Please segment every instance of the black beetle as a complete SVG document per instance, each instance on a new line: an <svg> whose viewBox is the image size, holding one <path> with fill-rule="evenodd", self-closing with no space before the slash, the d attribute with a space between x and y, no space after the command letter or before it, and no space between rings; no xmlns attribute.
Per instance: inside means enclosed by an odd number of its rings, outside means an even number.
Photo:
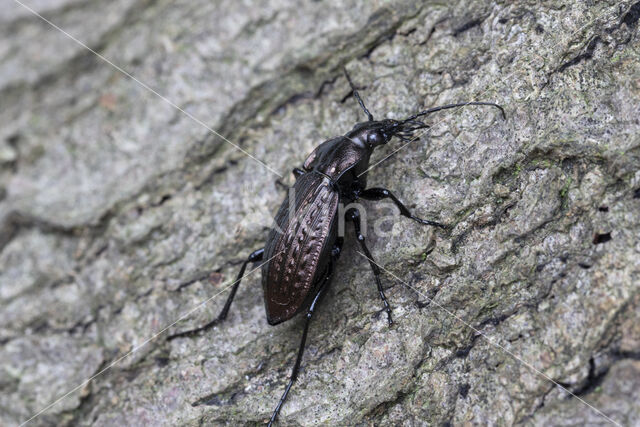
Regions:
<svg viewBox="0 0 640 427"><path fill-rule="evenodd" d="M295 199L291 204L288 195L282 204L275 218L276 227L271 230L264 248L254 251L243 264L229 296L219 316L204 326L172 335L168 339L195 335L210 328L225 319L248 264L266 259L262 267L262 282L268 324L275 325L290 319L306 308L306 320L296 360L287 386L269 421L269 427L273 424L297 376L303 354L310 321L318 302L329 286L336 261L340 255L343 239L338 233L338 207L340 203L350 204L359 198L376 201L388 198L399 208L400 214L422 224L443 227L440 223L415 217L389 190L382 188L366 188L366 172L369 166L370 156L375 148L386 143L394 136L408 142L416 130L429 127L417 118L437 111L469 105L485 105L497 107L505 118L503 107L490 102L470 102L450 104L425 110L402 120L387 119L376 121L366 107L345 68L345 74L355 97L367 116L369 121L356 124L347 134L323 142L307 158L302 168L292 169L296 180L291 194ZM388 318L389 325L393 324L390 310L380 279L380 270L373 260L361 231L360 213L352 207L345 214L345 220L353 222L358 241L372 268L378 291Z"/></svg>

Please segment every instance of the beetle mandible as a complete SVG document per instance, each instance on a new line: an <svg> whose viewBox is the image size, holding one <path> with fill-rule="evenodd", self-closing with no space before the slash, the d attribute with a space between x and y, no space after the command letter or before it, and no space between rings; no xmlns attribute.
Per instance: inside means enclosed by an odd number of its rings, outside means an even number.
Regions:
<svg viewBox="0 0 640 427"><path fill-rule="evenodd" d="M225 304L217 318L201 327L171 335L168 339L195 335L209 329L226 318L248 264L267 259L262 266L262 282L267 320L270 325L276 325L290 319L302 311L306 311L306 319L299 348L289 381L269 421L269 427L273 424L298 374L304 351L310 321L321 297L327 291L343 244L343 237L338 235L338 207L340 203L349 204L360 198L375 201L389 199L400 209L400 214L422 224L445 228L444 224L415 217L392 192L384 188L366 188L366 178L370 157L374 149L389 142L394 136L404 141L411 141L414 132L428 127L420 118L438 111L470 105L484 105L496 107L506 119L502 106L488 102L468 102L449 104L424 110L403 120L384 119L376 121L365 105L345 67L344 72L355 98L369 120L357 124L347 134L327 140L314 149L300 168L293 168L293 174L296 180L291 194L295 199L291 204L287 195L275 217L276 227L271 229L264 248L252 252L242 265ZM385 296L380 277L381 272L366 245L361 229L360 213L352 207L345 214L345 219L353 223L358 242L369 261L389 324L392 324L391 309Z"/></svg>

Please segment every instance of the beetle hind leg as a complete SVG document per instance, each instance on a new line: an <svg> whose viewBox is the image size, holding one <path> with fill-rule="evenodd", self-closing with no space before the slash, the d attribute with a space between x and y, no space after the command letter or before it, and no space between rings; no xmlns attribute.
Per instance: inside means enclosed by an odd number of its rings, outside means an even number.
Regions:
<svg viewBox="0 0 640 427"><path fill-rule="evenodd" d="M246 268L249 263L257 262L263 260L264 251L264 247L251 253L242 266L235 282L224 306L218 317L206 324L200 327L194 329L181 332L168 336L166 340L172 340L176 338L194 336L213 327L225 319L244 275Z"/></svg>
<svg viewBox="0 0 640 427"><path fill-rule="evenodd" d="M380 277L381 273L380 269L374 260L365 243L365 238L361 231L360 215L357 209L351 208L345 214L346 218L354 223L355 230L358 241L363 251L369 262L373 272L380 297L382 300L387 315L389 326L393 324L391 308L384 293Z"/></svg>
<svg viewBox="0 0 640 427"><path fill-rule="evenodd" d="M449 228L447 225L434 221L422 219L412 214L400 200L392 193L388 190L383 188L372 188L362 191L358 196L366 200L378 201L386 198L390 199L399 208L401 215L402 215L424 225L429 225L445 229Z"/></svg>
<svg viewBox="0 0 640 427"><path fill-rule="evenodd" d="M338 239L332 250L332 254L324 277L312 302L307 311L305 325L296 360L288 383L283 394L280 399L278 404L273 412L267 427L271 427L275 421L283 405L294 382L296 381L304 352L309 325L315 309L321 298L327 289L333 274L333 267L340 254L343 241L342 237Z"/></svg>

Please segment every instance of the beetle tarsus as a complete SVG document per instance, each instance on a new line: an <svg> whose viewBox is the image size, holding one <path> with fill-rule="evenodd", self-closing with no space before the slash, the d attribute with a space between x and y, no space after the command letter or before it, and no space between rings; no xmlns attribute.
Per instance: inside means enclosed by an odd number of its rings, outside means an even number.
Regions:
<svg viewBox="0 0 640 427"><path fill-rule="evenodd" d="M264 248L253 251L244 262L234 283L230 294L222 310L217 318L202 326L194 329L173 334L167 337L167 340L170 341L176 338L185 337L191 337L197 335L204 331L208 330L225 319L235 296L248 264L251 263L261 261L263 258L264 252Z"/></svg>
<svg viewBox="0 0 640 427"><path fill-rule="evenodd" d="M209 329L221 322L221 321L225 319L217 318L210 322L200 327L190 330L184 331L177 333L171 335L167 337L167 340L170 341L177 338L188 337L192 337L200 334L200 333Z"/></svg>
<svg viewBox="0 0 640 427"><path fill-rule="evenodd" d="M416 221L424 225L428 225L448 229L447 225L434 221L422 219L412 214L404 204L389 190L382 188L370 188L363 191L358 196L367 200L378 201L387 198L389 199L399 208L401 215Z"/></svg>
<svg viewBox="0 0 640 427"><path fill-rule="evenodd" d="M444 224L434 221L422 219L414 216L411 216L411 220L412 219L419 223L424 225L428 225L440 228L445 230L449 228L449 226L445 224Z"/></svg>
<svg viewBox="0 0 640 427"><path fill-rule="evenodd" d="M383 299L385 306L385 310L387 314L387 318L389 327L391 327L393 324L392 313L391 309L386 300L385 294L381 293L381 298Z"/></svg>

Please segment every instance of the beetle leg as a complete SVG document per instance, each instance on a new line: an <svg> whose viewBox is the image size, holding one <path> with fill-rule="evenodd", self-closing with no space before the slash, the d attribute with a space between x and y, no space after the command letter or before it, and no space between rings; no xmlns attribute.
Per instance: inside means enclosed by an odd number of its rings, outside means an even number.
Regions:
<svg viewBox="0 0 640 427"><path fill-rule="evenodd" d="M338 259L340 255L342 248L344 239L342 238L344 237L338 237L336 243L332 249L332 258L334 261Z"/></svg>
<svg viewBox="0 0 640 427"><path fill-rule="evenodd" d="M374 276L380 296L383 302L385 311L387 312L389 326L393 325L391 310L384 292L380 278L381 272L378 266L373 259L372 256L365 243L365 238L361 232L360 215L357 209L352 208L347 211L345 215L347 219L352 221L354 224L356 235L361 247L367 258L373 271Z"/></svg>
<svg viewBox="0 0 640 427"><path fill-rule="evenodd" d="M293 174L295 179L297 180L298 178L306 173L303 169L298 168L294 168L292 171L292 175ZM275 179L275 185L281 188L286 191L289 189L289 186L279 179Z"/></svg>
<svg viewBox="0 0 640 427"><path fill-rule="evenodd" d="M305 325L296 360L292 370L291 376L283 394L278 404L273 412L267 427L271 427L276 419L280 411L282 406L286 399L290 390L298 375L300 366L304 351L310 321L317 305L321 297L327 289L333 274L333 266L340 254L343 240L339 238L334 246L331 259L328 265L326 274L322 280L321 285L316 294L310 306L307 311Z"/></svg>
<svg viewBox="0 0 640 427"><path fill-rule="evenodd" d="M280 188L285 191L289 190L289 186L285 184L282 180L278 178L274 182L275 186Z"/></svg>
<svg viewBox="0 0 640 427"><path fill-rule="evenodd" d="M306 172L302 169L295 167L292 171L292 173L296 179L302 175L304 175Z"/></svg>
<svg viewBox="0 0 640 427"><path fill-rule="evenodd" d="M166 340L172 340L179 337L192 336L197 335L200 331L205 331L209 329L225 319L235 296L248 264L263 260L264 248L252 252L242 266L235 282L224 306L217 318L202 326L194 329L181 332L168 336Z"/></svg>
<svg viewBox="0 0 640 427"><path fill-rule="evenodd" d="M371 188L363 191L359 194L359 197L368 200L378 201L387 198L391 199L395 205L399 208L401 214L422 224L434 226L446 229L446 225L434 221L422 219L415 216L410 212L402 202L397 199L397 197L388 190L383 188Z"/></svg>

